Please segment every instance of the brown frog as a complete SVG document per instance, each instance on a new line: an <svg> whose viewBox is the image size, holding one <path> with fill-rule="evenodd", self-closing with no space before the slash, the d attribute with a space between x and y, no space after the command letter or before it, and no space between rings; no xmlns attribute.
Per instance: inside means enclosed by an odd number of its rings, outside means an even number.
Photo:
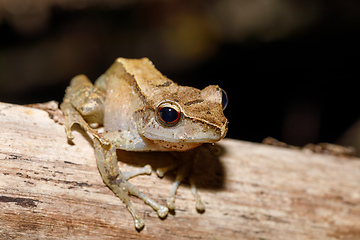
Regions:
<svg viewBox="0 0 360 240"><path fill-rule="evenodd" d="M159 217L164 218L170 209L175 209L175 193L181 181L187 176L188 162L198 157L193 149L204 143L214 143L224 138L228 128L228 122L223 113L227 103L227 95L219 86L212 85L200 90L195 88L178 85L161 74L148 58L136 59L130 59L118 58L112 66L92 84L85 75L80 75L73 78L66 92L61 108L65 116L65 128L68 139L74 139L70 129L74 123L78 124L92 136L94 144L98 168L104 182L124 203L134 219L136 229L141 230L144 226L144 222L132 206L129 195L133 195L141 199L156 211ZM156 170L160 178L170 169L179 168L177 176L172 188L170 197L166 206L160 205L142 193L126 180L140 174L151 174L152 170L149 165L134 172L121 172L118 165L116 149L128 151L189 151L188 157L193 159L181 161L178 164ZM191 188L195 197L197 210L203 212L205 208L196 190L195 184L190 175ZM103 126L103 133L98 130Z"/></svg>

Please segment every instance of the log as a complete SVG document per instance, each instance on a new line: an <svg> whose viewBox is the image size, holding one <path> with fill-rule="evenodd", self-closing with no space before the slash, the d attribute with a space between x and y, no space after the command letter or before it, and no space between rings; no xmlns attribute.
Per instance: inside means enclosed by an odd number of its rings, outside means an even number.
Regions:
<svg viewBox="0 0 360 240"><path fill-rule="evenodd" d="M82 130L74 131L75 139L72 145L66 139L63 125L54 122L46 111L28 107L4 103L0 104L0 239L186 239L360 239L360 160L355 158L328 155L295 149L290 149L230 139L225 139L218 143L219 153L215 155L211 146L202 151L204 159L194 171L198 175L197 180L201 197L206 207L206 211L200 215L195 209L195 203L187 182L182 184L177 193L176 210L165 219L160 219L151 208L136 198L132 198L135 207L145 221L146 227L141 231L136 231L131 217L124 205L103 183L97 169L91 140ZM174 178L174 173L161 179L154 174L135 177L130 180L135 186L158 202L165 204ZM174 157L166 153L132 153L119 151L119 162L121 169L132 170L149 162L154 168L163 166Z"/></svg>

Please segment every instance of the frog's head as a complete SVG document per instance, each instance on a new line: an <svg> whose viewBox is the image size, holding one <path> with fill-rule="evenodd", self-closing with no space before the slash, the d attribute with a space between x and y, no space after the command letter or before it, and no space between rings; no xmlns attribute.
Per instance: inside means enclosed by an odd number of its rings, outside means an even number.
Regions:
<svg viewBox="0 0 360 240"><path fill-rule="evenodd" d="M147 98L152 100L146 107L138 110L135 114L135 118L137 122L138 132L144 137L154 143L160 145L165 149L178 151L191 149L198 146L203 143L213 143L218 141L225 137L228 127L228 122L223 113L228 101L226 93L220 87L213 85L207 87L202 90L190 87L183 87L171 82L168 86L164 86L164 91L157 91Z"/></svg>

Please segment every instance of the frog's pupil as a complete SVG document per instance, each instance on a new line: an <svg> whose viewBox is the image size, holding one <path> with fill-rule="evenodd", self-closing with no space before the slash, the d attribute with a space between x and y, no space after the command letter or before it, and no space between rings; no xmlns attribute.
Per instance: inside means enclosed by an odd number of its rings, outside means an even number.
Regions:
<svg viewBox="0 0 360 240"><path fill-rule="evenodd" d="M159 115L162 120L166 123L172 123L178 120L180 114L174 109L170 107L162 107L159 111Z"/></svg>

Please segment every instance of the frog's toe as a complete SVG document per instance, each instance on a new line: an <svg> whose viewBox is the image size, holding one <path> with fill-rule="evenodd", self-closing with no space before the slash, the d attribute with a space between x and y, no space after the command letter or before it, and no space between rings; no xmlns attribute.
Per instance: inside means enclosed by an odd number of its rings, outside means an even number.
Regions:
<svg viewBox="0 0 360 240"><path fill-rule="evenodd" d="M152 171L152 169L151 165L147 164L149 165L145 165L143 168L144 174L146 174L151 175Z"/></svg>
<svg viewBox="0 0 360 240"><path fill-rule="evenodd" d="M165 218L167 216L169 209L165 206L160 206L158 210L157 211L158 216L161 218Z"/></svg>
<svg viewBox="0 0 360 240"><path fill-rule="evenodd" d="M66 129L66 135L68 140L71 141L75 138L74 137L71 130Z"/></svg>
<svg viewBox="0 0 360 240"><path fill-rule="evenodd" d="M167 201L167 206L170 210L174 210L175 208L175 197L170 197Z"/></svg>
<svg viewBox="0 0 360 240"><path fill-rule="evenodd" d="M200 196L197 190L197 188L195 184L195 178L191 177L190 176L190 180L191 190L196 202L196 208L199 213L201 213L205 212L205 206L202 201Z"/></svg>
<svg viewBox="0 0 360 240"><path fill-rule="evenodd" d="M134 171L127 172L123 172L123 176L125 180L127 180L136 176L145 174L150 175L151 175L152 171L152 169L150 165L147 165Z"/></svg>
<svg viewBox="0 0 360 240"><path fill-rule="evenodd" d="M138 219L134 219L135 227L138 231L142 230L143 229L145 225L144 221L140 218Z"/></svg>
<svg viewBox="0 0 360 240"><path fill-rule="evenodd" d="M196 199L196 210L200 213L201 213L205 212L205 206L202 202L201 199Z"/></svg>
<svg viewBox="0 0 360 240"><path fill-rule="evenodd" d="M156 174L161 178L164 177L165 174L170 171L176 169L179 165L179 163L173 163L175 164L171 164L167 166L161 168L157 168L156 170Z"/></svg>
<svg viewBox="0 0 360 240"><path fill-rule="evenodd" d="M156 170L156 174L159 175L157 176L161 178L164 177L164 176L166 172L166 168L159 168L157 169Z"/></svg>

